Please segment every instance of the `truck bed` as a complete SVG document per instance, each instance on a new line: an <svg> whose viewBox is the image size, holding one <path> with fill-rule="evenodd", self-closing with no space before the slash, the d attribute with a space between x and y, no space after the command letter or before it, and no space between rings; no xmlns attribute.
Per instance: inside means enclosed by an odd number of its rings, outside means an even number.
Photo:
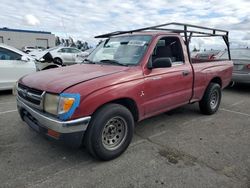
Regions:
<svg viewBox="0 0 250 188"><path fill-rule="evenodd" d="M199 101L202 97L208 85L211 81L212 79L216 79L217 82L220 83L221 87L224 88L230 83L233 69L233 62L228 60L218 61L220 60L194 60L193 62L192 60L192 65L194 73L194 74L193 97L191 101L192 102Z"/></svg>

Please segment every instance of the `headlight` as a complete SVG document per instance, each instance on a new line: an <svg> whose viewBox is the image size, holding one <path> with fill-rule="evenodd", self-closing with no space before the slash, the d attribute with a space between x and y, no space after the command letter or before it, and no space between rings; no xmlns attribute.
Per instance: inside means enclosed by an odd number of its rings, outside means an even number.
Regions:
<svg viewBox="0 0 250 188"><path fill-rule="evenodd" d="M57 112L59 100L60 96L52 94L46 93L44 101L44 109L45 111L54 115L58 115L58 110Z"/></svg>
<svg viewBox="0 0 250 188"><path fill-rule="evenodd" d="M57 95L46 93L44 103L44 110L47 112L57 116L62 120L65 120L71 117L73 114L75 110L79 105L80 101L80 95L78 94L67 93L63 93L59 95Z"/></svg>

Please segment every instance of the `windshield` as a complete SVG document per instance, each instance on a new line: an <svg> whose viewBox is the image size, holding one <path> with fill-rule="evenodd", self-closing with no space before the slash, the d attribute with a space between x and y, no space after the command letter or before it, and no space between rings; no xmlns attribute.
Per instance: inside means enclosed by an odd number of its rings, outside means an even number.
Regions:
<svg viewBox="0 0 250 188"><path fill-rule="evenodd" d="M248 49L231 49L230 51L231 55L231 58L234 59L248 59L246 60L250 59L250 50ZM228 57L228 53L226 50L223 55L220 57L223 59L227 59Z"/></svg>
<svg viewBox="0 0 250 188"><path fill-rule="evenodd" d="M152 37L148 35L135 35L131 36L123 36L110 38L103 42L89 55L88 60L95 63L110 63L120 65L137 65L140 61L144 54Z"/></svg>

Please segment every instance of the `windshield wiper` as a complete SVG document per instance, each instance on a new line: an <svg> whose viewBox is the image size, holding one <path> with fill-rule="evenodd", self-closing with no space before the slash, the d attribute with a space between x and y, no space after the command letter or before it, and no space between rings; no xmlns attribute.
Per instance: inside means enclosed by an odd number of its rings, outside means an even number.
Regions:
<svg viewBox="0 0 250 188"><path fill-rule="evenodd" d="M123 66L127 66L127 64L120 63L120 62L116 60L106 59L102 59L104 60L100 60L100 62L105 63L115 64Z"/></svg>
<svg viewBox="0 0 250 188"><path fill-rule="evenodd" d="M88 59L84 59L82 63L85 63L86 62L90 64L96 64L96 63Z"/></svg>

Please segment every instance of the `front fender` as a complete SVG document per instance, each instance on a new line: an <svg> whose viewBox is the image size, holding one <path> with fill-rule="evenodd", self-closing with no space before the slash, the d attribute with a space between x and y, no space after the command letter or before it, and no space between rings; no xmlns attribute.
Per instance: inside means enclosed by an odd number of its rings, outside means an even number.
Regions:
<svg viewBox="0 0 250 188"><path fill-rule="evenodd" d="M132 81L107 87L97 90L87 95L82 98L79 106L76 110L72 118L73 119L77 118L91 115L99 108L105 104L119 99L123 99L124 98L133 100L137 105L138 106L138 110L139 120L143 115L144 111L141 107L143 102L143 96L141 96L142 91L143 87L143 80L135 80L133 81Z"/></svg>

